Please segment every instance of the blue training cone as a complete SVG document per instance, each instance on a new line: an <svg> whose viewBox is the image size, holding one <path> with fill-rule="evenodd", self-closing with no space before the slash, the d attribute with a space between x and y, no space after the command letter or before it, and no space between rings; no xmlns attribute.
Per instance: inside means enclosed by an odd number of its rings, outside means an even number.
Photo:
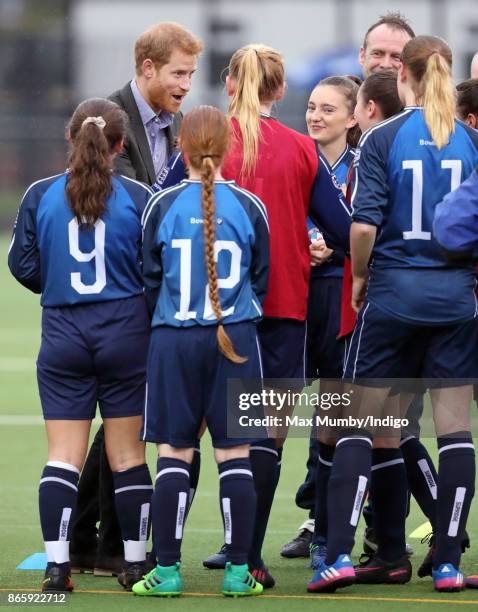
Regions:
<svg viewBox="0 0 478 612"><path fill-rule="evenodd" d="M34 553L22 561L16 568L18 570L45 570L47 565L47 558L46 553Z"/></svg>

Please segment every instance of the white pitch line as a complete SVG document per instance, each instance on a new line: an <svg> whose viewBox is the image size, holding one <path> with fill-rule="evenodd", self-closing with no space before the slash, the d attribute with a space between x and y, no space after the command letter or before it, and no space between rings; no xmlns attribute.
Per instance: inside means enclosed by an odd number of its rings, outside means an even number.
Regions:
<svg viewBox="0 0 478 612"><path fill-rule="evenodd" d="M38 426L44 424L44 418L40 415L0 415L0 426ZM100 425L103 421L99 418L95 418L92 423L95 425Z"/></svg>
<svg viewBox="0 0 478 612"><path fill-rule="evenodd" d="M16 357L2 357L0 360L0 373L6 372L10 373L23 372L34 372L36 366L35 361L30 358Z"/></svg>
<svg viewBox="0 0 478 612"><path fill-rule="evenodd" d="M38 341L41 337L41 330L40 326L33 328L4 328L0 327L0 342L13 342L17 343L20 339L23 343L23 341L28 340L33 340Z"/></svg>

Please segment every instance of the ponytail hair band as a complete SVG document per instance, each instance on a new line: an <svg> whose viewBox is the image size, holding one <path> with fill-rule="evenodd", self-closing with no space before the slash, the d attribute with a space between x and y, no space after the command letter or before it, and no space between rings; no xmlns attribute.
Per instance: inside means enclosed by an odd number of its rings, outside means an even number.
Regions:
<svg viewBox="0 0 478 612"><path fill-rule="evenodd" d="M103 117L101 116L88 116L82 123L81 128L90 123L95 125L102 130L103 130L106 125L106 123Z"/></svg>

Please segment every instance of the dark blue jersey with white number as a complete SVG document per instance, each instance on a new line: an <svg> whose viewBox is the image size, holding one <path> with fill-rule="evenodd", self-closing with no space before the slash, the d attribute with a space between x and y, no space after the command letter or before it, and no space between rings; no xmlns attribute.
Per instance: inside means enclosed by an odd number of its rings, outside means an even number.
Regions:
<svg viewBox="0 0 478 612"><path fill-rule="evenodd" d="M41 304L46 307L64 306L121 299L141 294L143 290L140 261L141 251L141 216L152 191L141 183L119 175L112 175L112 193L107 199L105 212L91 229L78 223L67 201L65 189L69 174L65 173L35 182L27 190L22 200L15 225L8 260L10 270L20 283L36 293L41 293Z"/></svg>
<svg viewBox="0 0 478 612"><path fill-rule="evenodd" d="M152 326L167 325L177 327L189 327L195 325L213 325L218 323L210 304L204 248L204 228L201 198L202 186L199 181L185 180L178 185L157 194L150 200L143 216L143 268L148 306L153 315ZM262 202L251 193L238 187L234 181L216 181L214 189L215 203L215 254L218 283L218 291L224 324L259 319L262 315L261 304L266 294L269 268L269 233L266 209Z"/></svg>
<svg viewBox="0 0 478 612"><path fill-rule="evenodd" d="M467 268L452 267L433 234L432 225L436 206L446 194L455 189L469 176L478 162L478 132L455 120L455 130L450 136L449 143L440 150L434 145L421 108L411 107L365 132L361 139L355 161L355 184L352 198L353 221L376 226L377 236L372 255L371 272L367 297L378 307L402 319L427 325L440 325L463 321L475 317L474 271L471 266Z"/></svg>

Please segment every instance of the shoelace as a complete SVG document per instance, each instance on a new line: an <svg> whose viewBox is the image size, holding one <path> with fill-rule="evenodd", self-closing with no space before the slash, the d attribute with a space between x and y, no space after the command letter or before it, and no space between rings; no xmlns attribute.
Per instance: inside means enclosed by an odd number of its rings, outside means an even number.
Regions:
<svg viewBox="0 0 478 612"><path fill-rule="evenodd" d="M421 542L422 544L427 543L430 547L433 546L434 542L434 534L435 533L431 532L427 534L421 539Z"/></svg>

